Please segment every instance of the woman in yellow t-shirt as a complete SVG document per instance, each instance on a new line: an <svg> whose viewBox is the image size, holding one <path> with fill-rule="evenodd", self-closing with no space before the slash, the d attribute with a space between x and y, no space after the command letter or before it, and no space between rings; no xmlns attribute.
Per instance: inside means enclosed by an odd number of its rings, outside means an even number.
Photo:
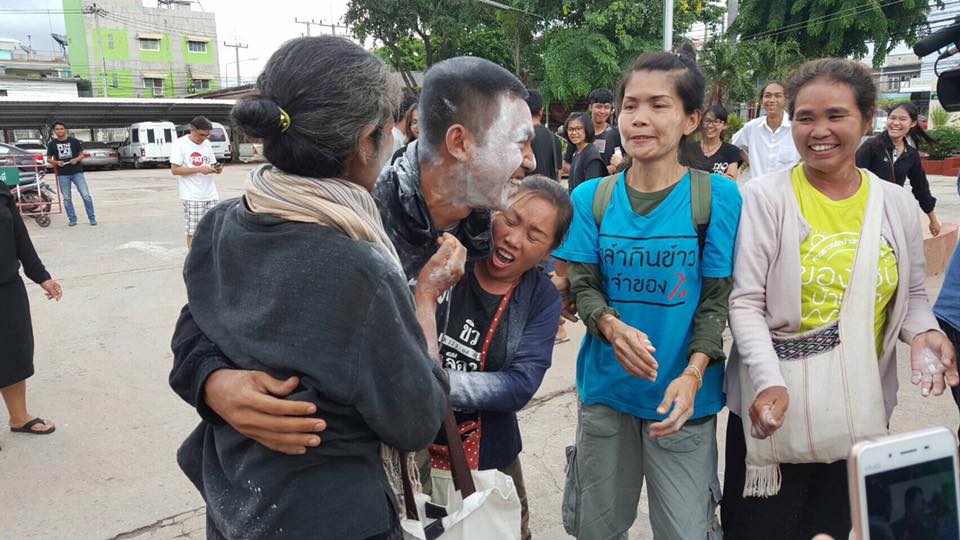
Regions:
<svg viewBox="0 0 960 540"><path fill-rule="evenodd" d="M803 161L798 166L751 180L745 185L734 267L734 289L730 299L730 321L734 342L725 377L730 418L728 422L722 520L725 536L740 539L809 539L822 532L841 539L851 529L845 460L819 459L816 444L843 446L814 438L816 431L846 429L850 412L824 407L822 390L837 379L799 386L788 381L796 381L794 360L840 360L837 378L859 373L842 388L871 386L875 401L840 391L872 414L882 428L884 415L872 408L884 406L887 421L897 401L896 342L898 338L911 345L911 361L917 384L923 370L925 389L941 395L946 384L959 384L954 348L939 330L927 300L919 209L908 192L856 167L855 156L860 138L870 129L877 92L868 69L856 62L840 59L813 60L798 68L787 85L792 136ZM792 444L801 440L813 448L778 464L779 479L763 484L756 481L770 471L757 469L766 446L756 441L769 438L782 427L792 398L796 406L790 425L777 438ZM875 271L871 260L854 262L861 236L880 239L879 250L865 249L877 257L875 297L869 279ZM846 330L835 330L847 292L854 307L844 309ZM940 360L924 364L923 349L931 349ZM820 415L805 414L804 402L819 410ZM879 380L867 381L875 361ZM876 359L870 357L871 337L876 339ZM850 287L854 267L860 277L855 288ZM784 350L783 335L797 348ZM802 436L802 419L812 423ZM776 461L784 460L783 454L773 453ZM869 191L880 188L882 197Z"/></svg>

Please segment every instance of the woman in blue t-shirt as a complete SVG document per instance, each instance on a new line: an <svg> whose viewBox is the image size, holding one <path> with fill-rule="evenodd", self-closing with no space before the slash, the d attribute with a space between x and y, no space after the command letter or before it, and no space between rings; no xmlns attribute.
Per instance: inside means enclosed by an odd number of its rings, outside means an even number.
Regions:
<svg viewBox="0 0 960 540"><path fill-rule="evenodd" d="M567 453L569 462L563 505L564 528L581 540L615 538L629 530L634 521L643 481L648 480L650 519L655 538L706 538L709 530L718 528L714 516L718 497L716 415L724 406L722 332L726 322L734 246L741 200L736 184L718 175L694 177L678 160L679 144L699 127L705 81L693 58L687 54L649 53L641 55L619 83L617 102L621 138L629 163L614 179L583 182L573 193L574 219L566 241L553 255L566 262L580 315L589 328L578 357L577 378L580 406L576 443ZM710 196L694 198L691 189ZM693 211L694 201L700 201L698 215Z"/></svg>

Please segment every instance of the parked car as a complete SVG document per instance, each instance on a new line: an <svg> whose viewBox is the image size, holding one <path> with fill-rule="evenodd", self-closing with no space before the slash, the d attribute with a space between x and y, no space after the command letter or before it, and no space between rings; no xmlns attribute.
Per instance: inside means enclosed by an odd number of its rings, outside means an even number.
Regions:
<svg viewBox="0 0 960 540"><path fill-rule="evenodd" d="M36 183L44 178L46 171L44 164L45 157L29 152L25 149L12 145L0 143L0 169L6 169L17 168L19 176L19 182L22 184Z"/></svg>
<svg viewBox="0 0 960 540"><path fill-rule="evenodd" d="M226 129L221 123L215 122L211 122L212 126L208 140L210 143L218 162L228 162L232 159L230 140ZM190 128L189 124L177 127L177 136L180 137L189 134Z"/></svg>
<svg viewBox="0 0 960 540"><path fill-rule="evenodd" d="M111 149L108 144L101 142L83 142L83 153L84 159L82 163L85 169L90 168L116 169L120 166L119 153L115 150Z"/></svg>
<svg viewBox="0 0 960 540"><path fill-rule="evenodd" d="M131 125L128 129L128 136L119 149L119 158L122 163L131 165L138 169L147 165L160 166L167 166L172 149L172 145L175 138L175 125L170 122L142 122Z"/></svg>
<svg viewBox="0 0 960 540"><path fill-rule="evenodd" d="M13 145L31 154L39 155L45 159L46 155L47 145L38 139L20 139L13 143ZM48 171L53 170L53 165L45 162L45 166Z"/></svg>

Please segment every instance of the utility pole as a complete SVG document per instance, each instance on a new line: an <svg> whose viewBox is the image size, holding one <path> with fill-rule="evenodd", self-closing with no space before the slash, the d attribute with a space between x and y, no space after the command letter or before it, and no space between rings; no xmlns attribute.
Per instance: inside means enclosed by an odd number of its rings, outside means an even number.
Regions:
<svg viewBox="0 0 960 540"><path fill-rule="evenodd" d="M320 23L317 23L315 20L311 19L307 21L305 20L303 21L298 18L295 18L295 23L302 24L306 25L306 29L307 31L306 36L311 36L311 25L320 25Z"/></svg>
<svg viewBox="0 0 960 540"><path fill-rule="evenodd" d="M673 32L674 4L673 0L664 0L664 51L668 52L672 51Z"/></svg>
<svg viewBox="0 0 960 540"><path fill-rule="evenodd" d="M321 22L319 25L322 26L326 26L330 27L331 31L331 35L336 36L336 29L341 28L345 30L349 30L348 26L337 24L336 22L330 23Z"/></svg>
<svg viewBox="0 0 960 540"><path fill-rule="evenodd" d="M230 47L235 49L236 67L237 86L241 86L240 73L240 69L239 50L248 48L248 44L242 44L238 42L231 44L224 42L224 47Z"/></svg>
<svg viewBox="0 0 960 540"><path fill-rule="evenodd" d="M102 96L107 98L107 77L105 59L103 51L103 42L100 30L99 19L104 10L95 3L90 4L81 11L85 14L94 16L97 44L97 48L100 54L101 74L101 80Z"/></svg>

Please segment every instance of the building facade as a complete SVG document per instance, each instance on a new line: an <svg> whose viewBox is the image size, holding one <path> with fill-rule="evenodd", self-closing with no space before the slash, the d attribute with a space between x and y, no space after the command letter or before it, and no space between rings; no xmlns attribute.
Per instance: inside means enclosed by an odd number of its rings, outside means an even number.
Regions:
<svg viewBox="0 0 960 540"><path fill-rule="evenodd" d="M69 63L62 52L38 51L22 44L19 40L0 38L0 97L36 97L40 98L57 97L78 97L78 81L71 76Z"/></svg>
<svg viewBox="0 0 960 540"><path fill-rule="evenodd" d="M183 97L218 88L219 68L215 15L209 12L194 11L189 6L173 4L164 8L143 7L141 0L97 0L97 12L85 8L88 4L82 0L63 0L70 67L73 74L90 82L86 95L100 97Z"/></svg>

